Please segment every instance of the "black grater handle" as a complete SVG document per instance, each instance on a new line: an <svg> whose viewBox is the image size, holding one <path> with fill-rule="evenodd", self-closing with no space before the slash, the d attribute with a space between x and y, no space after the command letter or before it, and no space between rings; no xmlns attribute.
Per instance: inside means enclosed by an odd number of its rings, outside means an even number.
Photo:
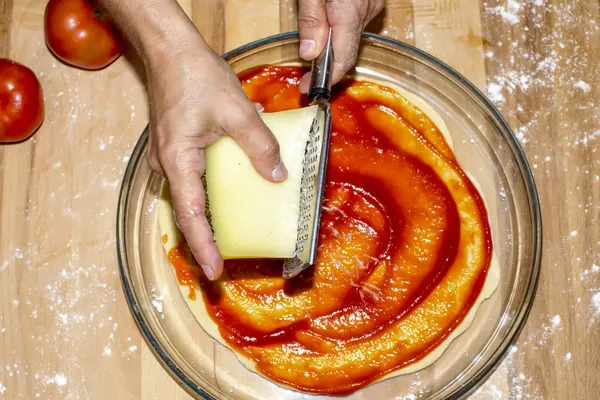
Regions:
<svg viewBox="0 0 600 400"><path fill-rule="evenodd" d="M319 98L323 98L329 101L331 94L331 78L333 71L333 65L334 55L332 45L332 31L330 27L329 30L328 39L325 47L319 56L312 62L312 68L310 86L308 96L311 101L314 101Z"/></svg>

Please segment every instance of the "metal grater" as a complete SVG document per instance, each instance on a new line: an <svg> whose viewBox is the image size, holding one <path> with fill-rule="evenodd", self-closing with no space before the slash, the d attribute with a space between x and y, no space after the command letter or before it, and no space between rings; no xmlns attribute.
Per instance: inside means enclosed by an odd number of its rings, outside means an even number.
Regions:
<svg viewBox="0 0 600 400"><path fill-rule="evenodd" d="M288 279L293 278L316 262L318 243L318 234L320 223L321 209L324 193L325 179L330 138L331 122L330 104L331 86L331 80L333 61L332 37L330 27L327 43L322 53L313 61L312 66L310 88L308 94L312 104L318 106L317 112L310 129L310 133L303 161L303 173L301 182L300 205L295 257L284 262L283 278Z"/></svg>

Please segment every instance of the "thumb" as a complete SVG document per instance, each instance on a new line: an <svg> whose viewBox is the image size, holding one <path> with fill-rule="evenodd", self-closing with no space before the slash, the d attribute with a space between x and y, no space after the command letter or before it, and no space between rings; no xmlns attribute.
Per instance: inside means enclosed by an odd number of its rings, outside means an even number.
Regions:
<svg viewBox="0 0 600 400"><path fill-rule="evenodd" d="M300 38L300 46L299 53L300 57L307 61L315 59L321 52L327 41L329 26L325 8L326 0L299 0L298 22Z"/></svg>
<svg viewBox="0 0 600 400"><path fill-rule="evenodd" d="M225 130L243 149L250 159L256 171L262 176L268 180L276 182L282 181L287 178L287 170L281 158L279 143L273 134L260 117L253 103L247 102L248 104L236 119L230 119L228 126L225 126Z"/></svg>

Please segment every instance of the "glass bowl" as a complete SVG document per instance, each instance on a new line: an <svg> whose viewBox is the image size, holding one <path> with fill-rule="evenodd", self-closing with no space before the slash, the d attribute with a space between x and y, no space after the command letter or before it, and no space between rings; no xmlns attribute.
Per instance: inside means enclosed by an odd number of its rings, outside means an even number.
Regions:
<svg viewBox="0 0 600 400"><path fill-rule="evenodd" d="M365 33L355 75L394 83L421 96L443 117L451 133L456 156L462 167L480 183L489 208L494 247L500 266L500 284L492 296L482 304L470 328L454 340L439 360L421 371L378 382L351 394L348 398L392 398L410 395L431 399L455 398L470 394L493 372L523 327L534 299L540 271L542 231L538 198L531 171L516 138L501 115L478 89L457 72L437 59L411 46L379 36ZM119 200L117 222L117 244L123 288L133 315L145 339L167 371L192 395L199 398L242 399L246 398L295 399L319 397L285 389L246 369L231 351L212 339L198 324L180 293L173 269L168 263L158 232L157 202L163 179L151 171L146 161L148 134L145 130L136 146L126 169ZM264 38L227 53L224 57L236 72L263 64L298 64L298 34L293 32Z"/></svg>

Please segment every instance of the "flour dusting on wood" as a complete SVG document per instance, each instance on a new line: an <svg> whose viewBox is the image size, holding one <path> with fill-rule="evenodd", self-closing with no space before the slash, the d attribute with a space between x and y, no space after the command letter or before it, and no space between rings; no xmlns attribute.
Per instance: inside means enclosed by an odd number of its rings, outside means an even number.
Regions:
<svg viewBox="0 0 600 400"><path fill-rule="evenodd" d="M2 189L16 200L1 209L0 279L4 288L0 318L0 398L91 398L90 393L104 393L104 398L119 398L127 389L111 387L108 373L139 368L140 346L139 335L122 296L117 269L114 231L117 196L122 175L134 144L148 119L140 82L120 60L104 72L91 73L74 70L56 61L48 52L40 29L45 1L18 6L19 22L13 21L13 51L17 60L29 64L41 79L47 101L46 120L41 130L26 143L5 148ZM554 397L544 389L549 377L539 372L526 373L521 368L526 351L534 348L539 362L560 364L557 380L577 369L577 363L589 356L570 346L577 341L600 339L600 159L600 110L598 58L600 35L598 3L539 0L497 0L480 3L485 28L479 45L486 61L487 95L509 122L525 150L541 192L546 238L541 290L554 295L538 300L525 328L497 371L474 395L474 399L542 399ZM406 13L424 24L454 36L453 25L433 14L452 2L408 2L388 7L388 13ZM409 25L393 25L388 17L381 33L405 41L415 41L415 28ZM423 398L427 393L416 373L407 400ZM295 19L294 4L288 0L285 5L289 19ZM12 180L9 167L21 171L34 171ZM155 296L150 306L162 311L162 297ZM571 159L582 159L581 166L574 166ZM13 219L23 224L17 231ZM454 21L461 21L461 13L456 13ZM531 372L541 369L532 364ZM561 143L560 149L550 143Z"/></svg>
<svg viewBox="0 0 600 400"><path fill-rule="evenodd" d="M73 399L91 398L91 393L104 393L106 397L119 398L123 388L113 388L111 375L118 371L139 367L139 336L121 291L115 245L115 226L117 199L123 174L133 148L146 123L147 116L143 86L124 56L105 71L87 72L65 66L50 55L43 41L43 13L45 2L27 3L14 2L14 15L19 16L13 23L13 49L16 60L31 66L41 80L46 102L46 117L42 127L29 141L2 149L5 163L0 191L4 196L1 210L0 277L3 287L0 317L0 397L30 399L64 398Z"/></svg>

